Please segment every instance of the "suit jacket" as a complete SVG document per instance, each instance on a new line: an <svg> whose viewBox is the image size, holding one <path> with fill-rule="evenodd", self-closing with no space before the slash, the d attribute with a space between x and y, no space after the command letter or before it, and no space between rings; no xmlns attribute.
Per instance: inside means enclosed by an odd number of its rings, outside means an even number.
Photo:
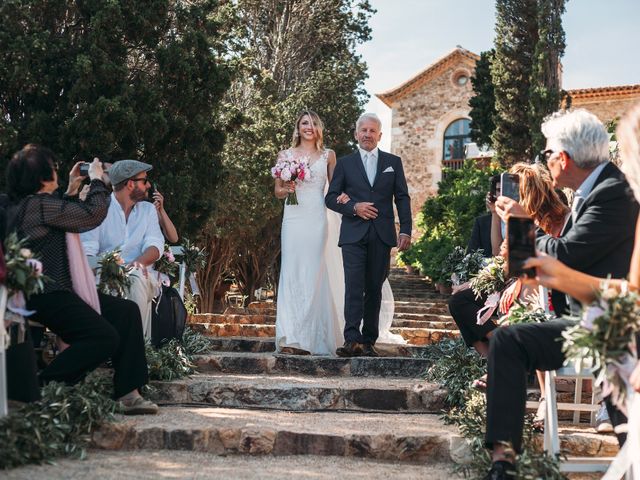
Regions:
<svg viewBox="0 0 640 480"><path fill-rule="evenodd" d="M339 246L359 242L366 234L371 223L380 239L386 244L392 247L397 245L397 239L394 218L393 204L394 200L398 213L400 224L400 232L411 236L412 220L409 194L400 157L379 150L376 176L372 185L369 183L359 151L338 159L328 191L325 197L325 203L327 207L343 215L340 232ZM357 202L372 202L378 211L377 219L365 220L355 215L354 207ZM351 200L345 204L340 204L335 200L343 192L348 194Z"/></svg>
<svg viewBox="0 0 640 480"><path fill-rule="evenodd" d="M575 223L569 220L560 237L556 238L546 234L537 240L537 248L579 271L598 277L624 278L628 274L633 249L635 228L639 207L631 193L629 186L622 173L613 163L609 163L599 175L593 188L578 211ZM572 311L578 304L572 298Z"/></svg>
<svg viewBox="0 0 640 480"><path fill-rule="evenodd" d="M490 213L476 217L474 223L471 236L467 248L469 252L480 249L483 249L483 255L486 259L492 257L491 230L492 215Z"/></svg>

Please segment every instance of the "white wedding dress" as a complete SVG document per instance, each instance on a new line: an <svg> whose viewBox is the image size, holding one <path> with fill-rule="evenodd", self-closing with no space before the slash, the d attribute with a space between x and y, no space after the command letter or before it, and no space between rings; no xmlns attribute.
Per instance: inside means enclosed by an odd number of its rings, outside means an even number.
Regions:
<svg viewBox="0 0 640 480"><path fill-rule="evenodd" d="M341 252L338 243L340 215L326 208L324 198L327 182L327 150L309 166L310 178L297 184L298 205L285 205L281 237L281 267L277 299L276 342L277 351L284 347L294 347L319 355L333 355L337 347L343 344L344 316L344 275ZM394 301L389 283L385 280L379 323L379 343L407 343L400 335L394 335L389 331L394 313ZM293 150L286 150L283 155L292 156Z"/></svg>

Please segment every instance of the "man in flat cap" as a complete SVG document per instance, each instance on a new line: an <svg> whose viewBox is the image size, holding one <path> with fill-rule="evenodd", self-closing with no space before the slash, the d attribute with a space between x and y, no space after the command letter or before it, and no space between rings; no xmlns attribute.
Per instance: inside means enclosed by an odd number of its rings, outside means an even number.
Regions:
<svg viewBox="0 0 640 480"><path fill-rule="evenodd" d="M122 160L114 163L108 172L113 187L113 191L107 217L99 227L80 235L87 256L96 257L119 247L123 261L137 267L132 274L132 284L127 298L137 303L140 308L145 339L151 339L151 302L158 292L156 276L147 274L147 268L152 266L161 257L164 247L164 238L159 225L158 216L154 204L144 201L148 198L147 193L150 187L148 172L153 168L149 164L134 160Z"/></svg>

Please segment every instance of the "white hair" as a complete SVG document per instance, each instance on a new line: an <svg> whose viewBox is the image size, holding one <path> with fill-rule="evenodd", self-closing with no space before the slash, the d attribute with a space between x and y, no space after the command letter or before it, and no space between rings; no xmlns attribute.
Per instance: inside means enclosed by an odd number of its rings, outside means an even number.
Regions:
<svg viewBox="0 0 640 480"><path fill-rule="evenodd" d="M380 119L375 113L367 112L360 115L360 116L357 120L355 125L356 127L356 131L358 130L361 123L366 120L371 120L376 121L378 125L380 130L382 130L382 124Z"/></svg>
<svg viewBox="0 0 640 480"><path fill-rule="evenodd" d="M640 103L638 103L630 109L620 121L616 130L616 137L618 141L622 163L621 168L625 175L628 182L634 193L636 200L640 202Z"/></svg>
<svg viewBox="0 0 640 480"><path fill-rule="evenodd" d="M547 117L542 124L541 129L547 140L556 143L560 149L568 153L571 158L579 168L588 169L594 168L600 164L609 160L609 136L603 124L596 116L584 109L576 109L576 110L556 112Z"/></svg>

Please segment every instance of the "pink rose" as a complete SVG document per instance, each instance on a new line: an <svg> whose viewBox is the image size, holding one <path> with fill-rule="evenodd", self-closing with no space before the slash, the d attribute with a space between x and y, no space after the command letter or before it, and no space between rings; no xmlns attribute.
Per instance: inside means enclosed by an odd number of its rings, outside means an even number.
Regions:
<svg viewBox="0 0 640 480"><path fill-rule="evenodd" d="M42 274L43 268L42 263L39 261L32 258L30 258L26 260L27 265L28 265L35 271L38 276Z"/></svg>

